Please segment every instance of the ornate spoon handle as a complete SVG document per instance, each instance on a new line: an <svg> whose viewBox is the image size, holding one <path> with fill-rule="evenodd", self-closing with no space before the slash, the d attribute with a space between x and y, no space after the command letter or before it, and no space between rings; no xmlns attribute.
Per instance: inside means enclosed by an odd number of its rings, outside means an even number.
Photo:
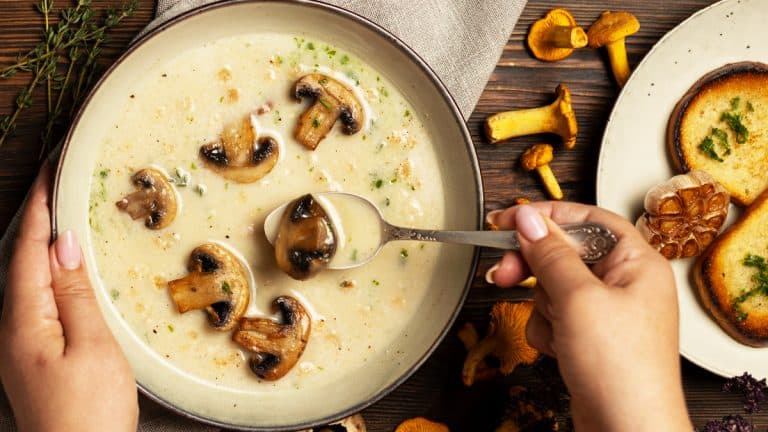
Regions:
<svg viewBox="0 0 768 432"><path fill-rule="evenodd" d="M445 231L412 229L386 225L384 229L385 241L400 240L406 240L429 241L472 245L507 250L519 250L520 245L516 231ZM604 226L594 223L564 225L560 226L580 248L580 254L583 261L587 263L595 263L610 253L618 241L614 234Z"/></svg>

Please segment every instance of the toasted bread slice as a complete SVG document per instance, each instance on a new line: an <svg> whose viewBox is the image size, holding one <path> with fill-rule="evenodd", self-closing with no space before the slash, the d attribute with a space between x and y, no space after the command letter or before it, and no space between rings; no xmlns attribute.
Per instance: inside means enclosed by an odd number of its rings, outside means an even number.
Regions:
<svg viewBox="0 0 768 432"><path fill-rule="evenodd" d="M734 202L745 206L750 205L768 186L768 107L768 64L743 62L726 65L704 76L691 88L679 102L671 115L667 130L667 143L673 162L680 171L701 170L708 172L729 191ZM748 132L745 143L738 143L736 132L721 117L725 112L739 115ZM720 161L699 147L708 136ZM730 148L730 155L716 133L722 135L723 131L727 137L727 143ZM720 132L712 132L716 127Z"/></svg>
<svg viewBox="0 0 768 432"><path fill-rule="evenodd" d="M751 346L768 346L768 292L757 289L759 283L753 278L760 272L755 266L746 264L745 259L749 254L768 259L768 191L766 191L748 208L739 220L724 233L718 237L698 260L694 268L693 278L698 289L700 300L722 328L738 341Z"/></svg>

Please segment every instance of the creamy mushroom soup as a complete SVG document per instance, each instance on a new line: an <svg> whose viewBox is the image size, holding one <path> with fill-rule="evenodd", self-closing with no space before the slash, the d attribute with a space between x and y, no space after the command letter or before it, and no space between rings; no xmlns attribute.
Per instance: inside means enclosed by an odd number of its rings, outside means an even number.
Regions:
<svg viewBox="0 0 768 432"><path fill-rule="evenodd" d="M343 191L363 195L378 205L389 222L405 226L440 228L444 222L444 201L437 156L418 116L395 87L353 56L317 40L306 40L279 34L258 34L215 41L156 65L137 77L131 97L113 104L123 114L101 146L99 161L93 175L90 203L90 234L97 261L97 272L118 311L138 337L175 368L211 384L246 391L287 392L343 380L344 376L384 352L394 339L407 337L404 326L420 310L442 246L415 242L390 243L369 265L346 271L327 270L306 281L296 281L278 270L273 250L263 234L263 220L271 210L308 192ZM232 333L213 330L204 311L193 310L180 315L170 296L168 282L188 275L187 264L194 248L212 241L238 256L248 270L252 293L246 317L268 316L273 299L284 294L297 298L311 314L311 334L302 357L286 376L275 382L262 381L248 369L249 354L232 341ZM294 139L295 126L312 101L299 102L290 94L296 80L315 71L331 76L353 90L365 112L365 122L357 133L346 136L339 121L313 151ZM279 159L273 169L258 181L246 184L230 180L200 159L200 147L219 140L225 126L252 115L257 136L270 136L279 144ZM153 168L167 175L177 197L176 217L167 226L152 230L143 219L134 220L114 204L137 189L131 177L144 168ZM348 232L347 244L358 243L357 236L378 236L378 227L371 224L369 233L361 225ZM363 252L344 247L350 261ZM388 357L397 359L403 352L387 353Z"/></svg>

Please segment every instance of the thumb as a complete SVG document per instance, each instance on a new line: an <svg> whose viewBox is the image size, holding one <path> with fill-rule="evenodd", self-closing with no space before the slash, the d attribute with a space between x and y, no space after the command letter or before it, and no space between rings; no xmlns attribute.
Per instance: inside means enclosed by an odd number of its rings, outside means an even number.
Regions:
<svg viewBox="0 0 768 432"><path fill-rule="evenodd" d="M517 211L515 219L521 245L521 252L524 259L553 304L573 293L575 289L589 285L598 285L602 283L583 262L576 248L569 240L564 232L553 222L549 219L545 219L536 209L530 206L521 206Z"/></svg>
<svg viewBox="0 0 768 432"><path fill-rule="evenodd" d="M110 336L98 305L84 264L81 250L75 234L71 231L67 231L58 237L56 241L50 249L51 275L52 286L61 324L63 329L67 348L74 347L78 345L91 345L95 342L101 341Z"/></svg>

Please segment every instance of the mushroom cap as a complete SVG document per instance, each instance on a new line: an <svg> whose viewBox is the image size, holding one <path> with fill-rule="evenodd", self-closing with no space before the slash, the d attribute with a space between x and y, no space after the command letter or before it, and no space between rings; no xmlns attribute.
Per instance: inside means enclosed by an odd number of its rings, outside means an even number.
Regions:
<svg viewBox="0 0 768 432"><path fill-rule="evenodd" d="M365 115L362 102L357 97L354 91L337 80L327 75L319 73L313 73L301 77L294 85L292 92L294 98L300 101L304 98L310 98L314 103L301 115L295 131L295 138L308 148L314 150L322 139L328 134L337 120L341 120L343 133L350 135L359 132L364 125Z"/></svg>
<svg viewBox="0 0 768 432"><path fill-rule="evenodd" d="M273 312L279 312L282 320L278 321L267 318L245 318L240 321L240 325L233 335L233 340L247 350L254 354L249 363L252 371L260 378L268 381L272 381L282 378L298 361L305 349L311 330L311 319L309 314L300 302L291 296L279 296L272 303Z"/></svg>
<svg viewBox="0 0 768 432"><path fill-rule="evenodd" d="M628 12L620 11L610 12L612 11L604 11L597 21L589 28L588 32L589 46L593 48L598 48L622 40L628 36L637 32L640 28L640 23L634 15Z"/></svg>
<svg viewBox="0 0 768 432"><path fill-rule="evenodd" d="M307 194L290 203L281 218L275 243L275 255L278 267L294 279L304 280L309 278L326 267L332 258L336 250L336 236L331 222L322 206L317 202L311 194Z"/></svg>
<svg viewBox="0 0 768 432"><path fill-rule="evenodd" d="M145 227L155 230L165 228L174 221L177 211L177 198L173 188L164 174L159 170L152 168L146 168L136 172L131 179L132 183L139 190L126 196L116 203L117 208L128 213L135 220L139 218L145 218Z"/></svg>
<svg viewBox="0 0 768 432"><path fill-rule="evenodd" d="M526 336L526 327L535 303L529 301L516 303L503 301L495 304L492 309L490 326L486 338L490 337L499 340L493 354L500 360L500 371L506 375L510 373L520 364L531 364L539 357L539 352L528 344Z"/></svg>
<svg viewBox="0 0 768 432"><path fill-rule="evenodd" d="M553 159L553 147L549 144L536 144L527 149L521 156L521 164L526 171L531 171L541 166L549 164Z"/></svg>
<svg viewBox="0 0 768 432"><path fill-rule="evenodd" d="M557 99L554 104L557 111L557 123L556 125L557 133L562 137L564 145L567 149L571 149L575 146L578 130L578 125L575 113L572 106L572 102L571 93L567 85L560 83L556 89Z"/></svg>
<svg viewBox="0 0 768 432"><path fill-rule="evenodd" d="M462 377L464 384L468 386L474 383L478 367L487 355L491 355L497 358L500 363L499 371L505 375L509 375L519 364L532 364L538 357L540 353L528 344L526 337L526 326L533 309L533 302L528 301L515 303L502 301L495 304L492 309L490 323L485 337L469 350L463 366Z"/></svg>
<svg viewBox="0 0 768 432"><path fill-rule="evenodd" d="M550 33L555 27L572 27L576 26L576 22L573 16L567 10L560 8L556 8L551 10L542 18L536 21L531 27L527 37L528 45L535 57L544 61L555 61L563 59L569 56L573 52L574 48L563 48L552 45ZM584 46L587 42L585 34Z"/></svg>
<svg viewBox="0 0 768 432"><path fill-rule="evenodd" d="M234 328L244 314L250 299L249 279L242 263L234 254L218 244L212 243L207 243L195 248L190 255L187 268L190 274L182 278L169 282L169 286L171 297L181 314L191 310L205 309L208 315L209 323L216 330L225 331Z"/></svg>
<svg viewBox="0 0 768 432"><path fill-rule="evenodd" d="M251 114L239 121L234 122L225 126L219 140L200 146L199 156L207 166L229 180L241 183L252 183L262 178L272 171L279 159L280 145L274 137L258 134L257 119Z"/></svg>

